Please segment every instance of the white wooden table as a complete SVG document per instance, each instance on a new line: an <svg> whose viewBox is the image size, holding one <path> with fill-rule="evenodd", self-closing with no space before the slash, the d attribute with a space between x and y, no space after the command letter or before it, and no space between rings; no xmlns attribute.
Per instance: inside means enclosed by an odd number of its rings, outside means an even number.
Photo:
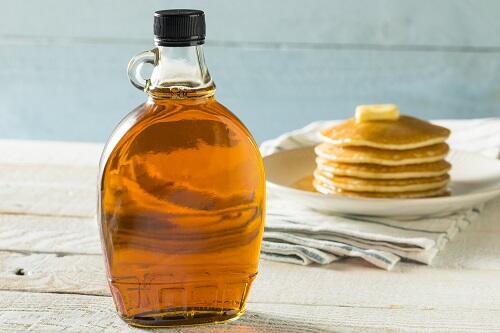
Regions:
<svg viewBox="0 0 500 333"><path fill-rule="evenodd" d="M140 331L126 325L116 314L106 282L95 216L97 161L102 145L88 144L0 140L0 332L26 331L117 332ZM371 332L385 331L408 332L419 331L442 332L500 332L500 198L488 204L481 220L457 237L437 259L434 267L411 264L399 264L393 272L382 271L356 260L348 260L323 267L306 267L262 261L259 275L250 296L247 314L239 320L228 324L172 330L168 332Z"/></svg>

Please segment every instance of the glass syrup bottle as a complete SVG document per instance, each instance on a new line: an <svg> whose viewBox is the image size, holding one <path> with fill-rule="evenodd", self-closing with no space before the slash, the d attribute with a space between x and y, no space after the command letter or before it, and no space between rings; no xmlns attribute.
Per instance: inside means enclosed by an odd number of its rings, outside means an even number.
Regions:
<svg viewBox="0 0 500 333"><path fill-rule="evenodd" d="M109 284L118 313L127 322L136 326L166 326L189 325L225 321L243 314L250 287L257 274L265 211L265 180L263 164L257 145L246 127L225 107L214 98L215 86L206 67L202 49L205 37L204 12L196 10L166 10L156 12L154 16L155 49L135 56L129 63L128 73L131 83L148 94L148 99L124 118L112 134L103 152L100 163L98 216ZM150 79L143 79L139 71L144 63L155 65Z"/></svg>

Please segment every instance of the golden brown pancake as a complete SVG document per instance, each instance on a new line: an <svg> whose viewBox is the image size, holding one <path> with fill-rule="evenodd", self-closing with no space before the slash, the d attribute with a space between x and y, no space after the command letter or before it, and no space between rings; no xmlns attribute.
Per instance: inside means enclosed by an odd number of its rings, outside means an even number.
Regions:
<svg viewBox="0 0 500 333"><path fill-rule="evenodd" d="M424 191L439 188L446 186L449 180L449 175L445 175L433 177L400 179L369 179L341 176L334 176L330 173L318 170L314 170L314 176L315 180L331 187L349 191L364 192L403 192Z"/></svg>
<svg viewBox="0 0 500 333"><path fill-rule="evenodd" d="M449 146L445 143L440 143L425 147L405 150L389 150L360 146L339 146L324 142L315 147L315 151L318 156L324 159L341 163L364 163L386 165L392 166L435 162L444 159L449 151Z"/></svg>
<svg viewBox="0 0 500 333"><path fill-rule="evenodd" d="M344 176L373 179L401 179L408 178L433 177L446 174L451 168L451 164L443 160L435 162L395 166L391 166L363 163L365 164L339 163L319 157L316 158L317 169L321 171L325 171L330 173L334 176Z"/></svg>
<svg viewBox="0 0 500 333"><path fill-rule="evenodd" d="M397 192L370 192L350 191L326 185L317 180L314 180L313 185L316 190L321 193L329 195L339 195L351 197L385 198L397 198L401 199L418 198L432 197L443 196L449 195L450 193L446 186L439 188L429 190L419 191Z"/></svg>
<svg viewBox="0 0 500 333"><path fill-rule="evenodd" d="M385 149L402 150L428 146L443 142L449 137L450 131L443 127L432 124L426 121L409 116L401 115L398 120L377 120L358 123L352 118L340 124L321 131L320 133L324 141L334 145L348 146L364 146Z"/></svg>

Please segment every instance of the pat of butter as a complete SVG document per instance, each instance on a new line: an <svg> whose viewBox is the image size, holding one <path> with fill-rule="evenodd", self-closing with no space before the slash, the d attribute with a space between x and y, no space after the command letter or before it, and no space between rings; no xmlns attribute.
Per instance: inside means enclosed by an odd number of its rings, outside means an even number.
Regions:
<svg viewBox="0 0 500 333"><path fill-rule="evenodd" d="M397 120L400 114L398 107L394 104L375 104L371 105L360 105L356 107L355 114L355 119L357 123L370 121L377 120Z"/></svg>

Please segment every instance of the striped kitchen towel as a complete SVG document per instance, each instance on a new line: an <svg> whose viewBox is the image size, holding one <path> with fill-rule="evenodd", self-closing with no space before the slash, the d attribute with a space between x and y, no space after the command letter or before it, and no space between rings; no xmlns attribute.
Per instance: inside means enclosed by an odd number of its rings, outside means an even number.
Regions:
<svg viewBox="0 0 500 333"><path fill-rule="evenodd" d="M314 263L319 264L327 264L345 257L359 257L378 267L389 270L393 268L401 259L430 264L438 253L457 233L465 228L479 216L481 207L442 216L426 217L404 221L379 217L355 216L342 216L317 212L301 206L296 202L276 195L269 189L267 205L267 217L261 256L265 259L307 265ZM490 157L500 157L500 119L476 119L472 120L444 120L435 122L452 130L452 135L448 141L452 148L469 151L479 151ZM313 145L319 143L318 131L335 123L331 122L314 122L301 129L286 133L275 139L264 142L260 147L264 156L278 151Z"/></svg>

